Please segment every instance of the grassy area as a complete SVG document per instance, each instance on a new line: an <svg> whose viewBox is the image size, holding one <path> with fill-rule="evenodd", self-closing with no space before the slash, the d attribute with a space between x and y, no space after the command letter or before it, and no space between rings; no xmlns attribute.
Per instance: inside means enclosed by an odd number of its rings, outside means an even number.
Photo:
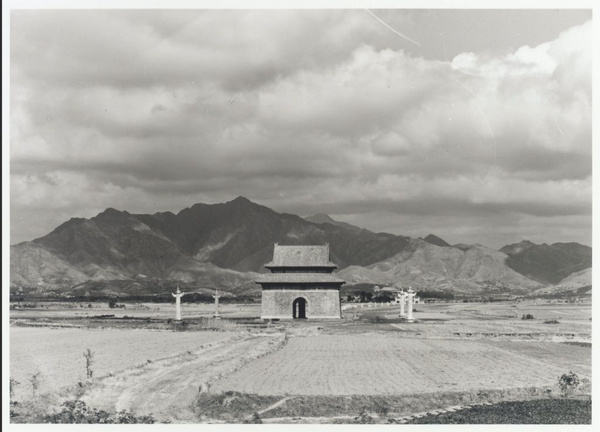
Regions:
<svg viewBox="0 0 600 432"><path fill-rule="evenodd" d="M260 411L277 402L282 397L274 396L259 396L251 394L230 391L217 394L204 393L197 396L194 405L193 410L199 419L206 418L224 420L230 422L238 423L254 413Z"/></svg>
<svg viewBox="0 0 600 432"><path fill-rule="evenodd" d="M151 424L157 421L150 415L138 416L132 413L124 411L116 413L110 413L103 410L99 410L89 407L81 400L69 400L62 403L60 411L53 413L46 413L46 406L38 404L30 401L23 404L15 403L11 403L10 415L11 419L11 423L34 423L89 424Z"/></svg>
<svg viewBox="0 0 600 432"><path fill-rule="evenodd" d="M553 399L504 402L489 406L477 406L455 412L449 412L436 415L427 415L408 422L410 424L591 424L591 400Z"/></svg>
<svg viewBox="0 0 600 432"><path fill-rule="evenodd" d="M496 403L504 401L539 400L548 398L548 389L532 387L506 390L496 390L428 393L409 395L370 396L366 395L336 396L291 396L280 406L259 415L264 419L272 418L356 416L366 412L382 419L406 416L419 412L438 410L452 406L485 403ZM194 405L194 411L200 420L212 419L230 422L239 422L283 399L283 397L267 396L229 391L223 393L198 395ZM555 399L561 401L571 401L564 399Z"/></svg>

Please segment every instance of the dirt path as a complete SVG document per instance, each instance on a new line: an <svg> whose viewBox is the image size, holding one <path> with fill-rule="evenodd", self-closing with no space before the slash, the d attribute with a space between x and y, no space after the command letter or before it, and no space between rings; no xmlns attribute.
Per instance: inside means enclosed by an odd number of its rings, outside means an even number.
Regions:
<svg viewBox="0 0 600 432"><path fill-rule="evenodd" d="M293 397L286 397L264 409L257 412L257 414L261 415L274 409L282 405L292 398ZM247 419L251 419L254 415L254 414L247 416Z"/></svg>
<svg viewBox="0 0 600 432"><path fill-rule="evenodd" d="M139 415L151 414L160 421L170 421L174 423L198 422L198 420L192 409L192 405L201 385L213 382L233 372L251 360L278 349L283 343L282 335L259 336L255 335L245 335L216 343L208 344L200 350L171 358L153 362L138 368L130 369L103 380L88 391L82 399L90 405L98 409L131 411Z"/></svg>

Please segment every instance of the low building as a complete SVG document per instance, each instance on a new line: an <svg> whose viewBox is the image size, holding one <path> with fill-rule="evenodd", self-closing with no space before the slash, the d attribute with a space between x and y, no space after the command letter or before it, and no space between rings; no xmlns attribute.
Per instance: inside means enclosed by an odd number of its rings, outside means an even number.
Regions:
<svg viewBox="0 0 600 432"><path fill-rule="evenodd" d="M273 261L264 266L272 272L264 275L255 282L262 286L261 313L261 318L286 320L297 319L341 319L340 288L345 281L336 277L332 273L337 266L330 261L329 245L295 246L274 245Z"/></svg>

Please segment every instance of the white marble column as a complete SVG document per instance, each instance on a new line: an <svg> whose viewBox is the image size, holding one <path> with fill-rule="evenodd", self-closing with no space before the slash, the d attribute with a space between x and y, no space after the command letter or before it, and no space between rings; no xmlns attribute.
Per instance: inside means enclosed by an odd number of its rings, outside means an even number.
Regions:
<svg viewBox="0 0 600 432"><path fill-rule="evenodd" d="M407 320L408 322L412 322L414 321L413 314L413 306L414 298L416 294L416 292L412 290L413 289L409 287L409 289L407 293L408 299L408 305Z"/></svg>
<svg viewBox="0 0 600 432"><path fill-rule="evenodd" d="M176 314L175 320L177 321L181 321L181 297L187 293L181 292L180 291L178 286L177 289L176 293L172 294L174 298L175 296L176 312L175 310Z"/></svg>
<svg viewBox="0 0 600 432"><path fill-rule="evenodd" d="M215 296L214 294L213 297L215 300L215 313L213 316L213 318L218 319L220 319L219 306L219 301L220 295L218 294L218 290L216 290L215 292Z"/></svg>
<svg viewBox="0 0 600 432"><path fill-rule="evenodd" d="M407 293L402 290L400 293L400 317L405 317L405 305Z"/></svg>

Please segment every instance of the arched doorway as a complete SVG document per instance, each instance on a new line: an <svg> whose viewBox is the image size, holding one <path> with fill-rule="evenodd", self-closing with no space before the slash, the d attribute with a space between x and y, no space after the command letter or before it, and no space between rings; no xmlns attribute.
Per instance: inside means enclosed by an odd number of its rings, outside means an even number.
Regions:
<svg viewBox="0 0 600 432"><path fill-rule="evenodd" d="M299 297L293 301L293 318L296 319L303 319L307 318L306 313L307 306L307 302L305 298Z"/></svg>

